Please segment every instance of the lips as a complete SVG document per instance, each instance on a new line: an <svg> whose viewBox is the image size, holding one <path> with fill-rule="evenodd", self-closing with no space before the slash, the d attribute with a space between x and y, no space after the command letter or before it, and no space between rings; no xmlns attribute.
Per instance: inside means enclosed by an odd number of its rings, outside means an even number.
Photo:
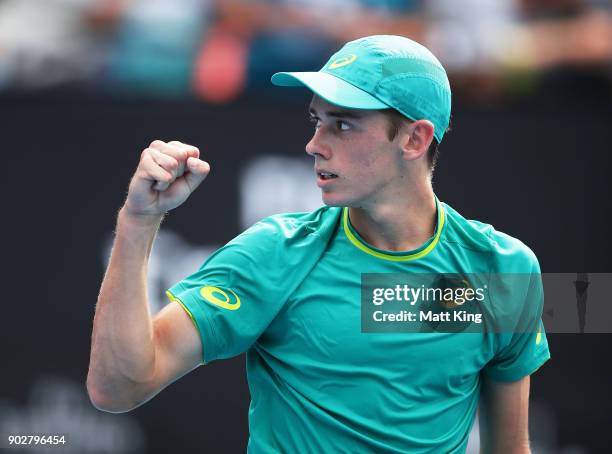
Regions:
<svg viewBox="0 0 612 454"><path fill-rule="evenodd" d="M316 170L316 172L318 179L325 181L333 179L338 177L337 175L329 171L325 170Z"/></svg>
<svg viewBox="0 0 612 454"><path fill-rule="evenodd" d="M324 169L315 169L317 177L317 186L324 190L330 190L335 184L335 180L338 179L338 175L328 170Z"/></svg>

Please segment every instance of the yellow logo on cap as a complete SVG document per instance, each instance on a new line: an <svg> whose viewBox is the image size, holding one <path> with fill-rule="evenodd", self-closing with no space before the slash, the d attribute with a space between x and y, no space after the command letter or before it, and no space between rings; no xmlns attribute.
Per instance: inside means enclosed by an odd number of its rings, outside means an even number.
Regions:
<svg viewBox="0 0 612 454"><path fill-rule="evenodd" d="M354 54L350 54L347 56L345 56L337 59L332 62L328 67L328 69L336 69L350 64L354 62L357 58L358 57Z"/></svg>
<svg viewBox="0 0 612 454"><path fill-rule="evenodd" d="M200 289L200 295L207 301L215 305L225 309L232 310L236 310L240 308L241 302L239 297L232 290L228 289L228 290L233 296L233 302L229 295L223 290L217 287L211 286L207 286ZM225 299L222 299L216 295L222 296Z"/></svg>

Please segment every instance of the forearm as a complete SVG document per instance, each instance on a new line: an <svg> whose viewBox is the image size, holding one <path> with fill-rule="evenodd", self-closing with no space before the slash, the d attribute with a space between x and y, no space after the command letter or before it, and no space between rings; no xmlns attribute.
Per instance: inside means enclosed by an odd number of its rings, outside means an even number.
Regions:
<svg viewBox="0 0 612 454"><path fill-rule="evenodd" d="M94 319L90 365L87 383L89 393L95 404L110 410L128 407L137 403L144 398L145 384L151 380L155 371L155 349L152 318L149 313L147 290L147 270L149 254L157 231L161 222L162 216L138 217L129 216L123 208L119 213L115 238L110 260L100 291Z"/></svg>

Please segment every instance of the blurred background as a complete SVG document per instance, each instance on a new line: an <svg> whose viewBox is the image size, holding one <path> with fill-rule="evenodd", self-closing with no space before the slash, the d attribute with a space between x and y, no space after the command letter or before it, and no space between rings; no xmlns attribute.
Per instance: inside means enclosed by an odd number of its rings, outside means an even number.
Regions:
<svg viewBox="0 0 612 454"><path fill-rule="evenodd" d="M0 433L66 433L69 441L62 453L244 452L248 438L247 415L249 398L243 356L197 369L133 412L122 415L103 414L91 406L84 391L94 307L108 257L116 215L141 152L155 138L196 144L214 169L204 185L165 221L153 250L150 269L151 313L164 306L163 291L199 266L210 253L257 220L271 213L314 209L322 203L304 147L312 131L307 118L307 91L274 87L268 81L274 71L318 70L344 41L371 34L401 34L427 45L447 67L453 91L453 130L445 137L434 179L436 195L469 218L476 218L521 239L538 254L543 272L612 272L609 256L610 159L612 132L612 2L605 0L119 0L0 0L0 128L3 151L1 168L3 307L0 318ZM609 452L612 368L610 358L611 332L594 334L587 317L585 334L550 334L551 360L532 377L531 434L534 453L583 454ZM468 452L477 452L478 444L474 439Z"/></svg>

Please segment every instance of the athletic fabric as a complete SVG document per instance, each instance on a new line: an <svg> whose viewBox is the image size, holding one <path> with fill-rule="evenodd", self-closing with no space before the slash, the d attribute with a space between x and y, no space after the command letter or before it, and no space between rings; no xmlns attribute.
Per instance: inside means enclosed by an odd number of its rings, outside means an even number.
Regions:
<svg viewBox="0 0 612 454"><path fill-rule="evenodd" d="M498 381L514 381L532 373L550 357L544 329L537 333L361 333L360 285L362 273L540 273L535 254L523 243L480 222L467 220L446 204L437 201L438 220L435 235L419 249L408 252L387 252L368 245L351 226L347 209L325 206L313 212L276 215L262 220L213 254L196 273L172 287L167 294L186 308L201 335L205 363L246 352L248 381L251 395L248 452L464 452L476 412L483 374ZM521 292L526 306L533 298ZM526 307L525 314L538 313Z"/></svg>

